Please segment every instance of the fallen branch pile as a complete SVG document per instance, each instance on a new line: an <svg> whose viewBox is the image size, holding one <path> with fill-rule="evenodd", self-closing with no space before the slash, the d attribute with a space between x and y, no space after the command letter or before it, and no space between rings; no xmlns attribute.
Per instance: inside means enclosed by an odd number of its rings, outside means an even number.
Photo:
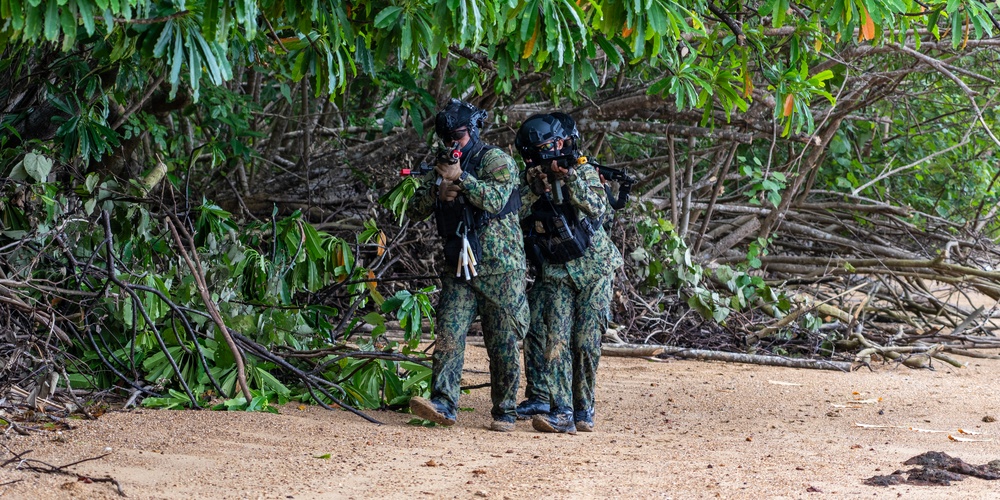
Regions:
<svg viewBox="0 0 1000 500"><path fill-rule="evenodd" d="M620 280L620 321L629 326L624 335L628 342L653 342L673 346L735 352L763 351L775 354L842 360L860 366L868 365L874 357L916 368L931 367L932 359L961 367L952 355L994 359L1000 357L982 351L1000 348L1000 340L996 339L1000 272L990 271L1000 265L1000 249L982 235L939 218L866 199L820 192L787 211L757 272L771 287L784 291L793 307L783 316L766 307L732 314L725 328L706 322L686 308L683 295L652 297L640 292L631 280ZM742 264L747 254L735 248L741 239L728 238L748 226L756 227L771 211L757 206L719 203L711 208L718 217L707 226L704 248L695 259L706 267ZM823 324L811 331L802 321L807 315L822 320ZM692 208L703 211L710 208L707 204L694 202ZM925 228L917 228L912 220L927 220ZM727 287L715 282L715 288L725 294ZM619 228L623 239L635 236Z"/></svg>

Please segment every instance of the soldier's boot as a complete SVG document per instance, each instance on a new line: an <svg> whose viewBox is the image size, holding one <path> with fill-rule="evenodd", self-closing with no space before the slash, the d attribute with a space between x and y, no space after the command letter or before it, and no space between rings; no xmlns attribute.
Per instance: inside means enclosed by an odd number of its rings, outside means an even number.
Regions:
<svg viewBox="0 0 1000 500"><path fill-rule="evenodd" d="M505 415L499 418L495 418L492 422L489 428L490 430L498 432L510 432L514 431L516 426L515 423L516 421L514 417L507 415Z"/></svg>
<svg viewBox="0 0 1000 500"><path fill-rule="evenodd" d="M581 432L593 432L594 426L594 412L593 408L583 410L576 410L574 413L574 419L577 430Z"/></svg>
<svg viewBox="0 0 1000 500"><path fill-rule="evenodd" d="M573 421L572 413L557 412L533 416L532 421L532 427L539 432L576 434L577 430Z"/></svg>
<svg viewBox="0 0 1000 500"><path fill-rule="evenodd" d="M453 426L456 422L456 417L454 411L449 409L447 405L420 397L413 397L410 402L410 409L413 414L423 419L445 426Z"/></svg>
<svg viewBox="0 0 1000 500"><path fill-rule="evenodd" d="M516 409L515 409L518 420L527 420L535 415L546 414L550 412L550 405L548 402L535 398L530 398L517 405Z"/></svg>

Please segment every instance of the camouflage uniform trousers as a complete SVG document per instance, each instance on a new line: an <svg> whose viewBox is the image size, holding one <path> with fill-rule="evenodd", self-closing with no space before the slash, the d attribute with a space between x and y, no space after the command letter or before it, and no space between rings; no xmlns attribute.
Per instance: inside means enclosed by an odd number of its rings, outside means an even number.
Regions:
<svg viewBox="0 0 1000 500"><path fill-rule="evenodd" d="M437 336L433 360L431 400L447 405L451 411L457 410L464 359L467 332L476 315L480 315L489 362L491 381L492 416L495 420L505 416L514 417L520 373L520 355L518 343L526 334L528 319L528 308L524 290L525 278L523 269L481 276L468 281L445 277L437 310Z"/></svg>
<svg viewBox="0 0 1000 500"><path fill-rule="evenodd" d="M545 279L542 284L541 296L547 298L543 313L545 322L546 345L545 358L549 367L547 380L552 411L557 414L593 409L596 375L601 354L601 339L606 330L612 290L613 276L604 276L582 288L577 287L569 276Z"/></svg>
<svg viewBox="0 0 1000 500"><path fill-rule="evenodd" d="M549 389L547 381L547 364L545 357L547 338L544 313L545 307L545 298L542 294L543 285L539 279L527 293L527 299L530 312L530 324L523 343L525 378L525 399L549 402Z"/></svg>

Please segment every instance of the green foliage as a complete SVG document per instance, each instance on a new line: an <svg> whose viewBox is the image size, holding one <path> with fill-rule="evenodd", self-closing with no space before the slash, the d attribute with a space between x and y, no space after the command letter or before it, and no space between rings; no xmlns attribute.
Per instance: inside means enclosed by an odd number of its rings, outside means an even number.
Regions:
<svg viewBox="0 0 1000 500"><path fill-rule="evenodd" d="M424 135L423 119L433 116L436 111L436 103L434 98L411 74L392 68L381 72L381 80L387 85L391 85L399 90L387 106L382 126L383 132L389 132L392 128L406 125L403 120L404 114L408 114L415 132L420 136Z"/></svg>
<svg viewBox="0 0 1000 500"><path fill-rule="evenodd" d="M975 216L975 207L995 205L999 198L993 178L995 172L994 141L979 124L969 123L969 116L963 113L969 104L953 81L933 75L917 77L913 85L925 91L891 103L880 103L869 112L880 121L848 121L841 125L827 150L827 157L817 177L817 184L825 189L876 199L890 199L902 205L963 224ZM984 62L978 54L966 54L954 63L980 67ZM996 122L996 112L986 108L983 113L984 120L992 127ZM906 108L906 114L900 115L892 111ZM921 225L927 221L915 219L914 223Z"/></svg>
<svg viewBox="0 0 1000 500"><path fill-rule="evenodd" d="M109 113L109 98L102 94L96 78L79 75L66 76L69 78L82 78L78 88L84 92L84 97L89 101L84 101L73 95L65 96L50 95L49 100L62 114L53 117L53 123L59 124L56 134L62 146L61 157L66 158L80 157L85 164L98 160L120 144L117 134L112 130L107 121Z"/></svg>
<svg viewBox="0 0 1000 500"><path fill-rule="evenodd" d="M635 264L635 273L646 290L674 290L687 297L687 304L705 318L724 324L731 312L746 310L762 304L772 305L779 313L790 311L791 304L783 292L773 289L752 271L760 267L760 256L766 254L767 241L754 241L749 246L746 263L734 269L727 266L721 266L709 272L693 261L690 250L669 221L644 214L635 227L642 240L642 245L635 248L630 255ZM709 278L725 286L730 295L725 296L704 281Z"/></svg>
<svg viewBox="0 0 1000 500"><path fill-rule="evenodd" d="M272 138L287 156L288 108L302 109L300 120L337 115L339 121L323 132L362 129L367 141L400 127L413 127L421 136L441 97L489 94L500 101L586 100L610 90L608 74L651 82L649 94L671 97L677 112L693 111L707 128L764 94L783 136L812 134L848 74L845 64L826 69L823 51L858 44L880 47L921 29L963 50L969 38L991 36L993 3L811 0L709 1L425 0L392 3L223 0L179 3L150 0L0 0L0 73L12 82L0 95L12 103L0 118L0 165L8 180L0 194L0 223L14 278L86 293L68 316L84 338L73 348L81 363L70 376L74 384L108 387L119 381L97 354L123 373L135 373L164 395L145 404L180 408L228 397L220 407L271 411L275 403L316 398L268 360L247 356L251 401L235 396L235 358L204 310L197 284L163 218L169 212L190 226L205 281L228 327L269 348L329 349L338 335L367 356L398 348L381 337L387 314L396 316L405 331L404 353L415 350L423 320L432 320L428 289L396 292L385 301L355 244L383 256L386 235L368 221L356 242L320 231L299 214L246 223L200 194L207 186L251 184L272 168L277 152L267 157L254 141ZM946 112L968 104L949 79L927 75L924 85L936 99L879 104L880 120L851 120L837 133L816 183L834 190L902 202L952 220L969 220L968 206L993 206L998 200L990 139L962 122L968 115ZM769 241L750 243L745 264L708 271L695 263L685 243L660 215L645 214L637 227L643 241L630 255L644 290L678 290L698 312L717 321L761 301L784 307L783 298L756 276ZM346 401L363 407L393 406L428 390L429 370L420 363L329 354L320 372ZM782 162L793 162L793 151L752 149L739 158L739 194L765 206L778 206L792 176ZM196 205L151 208L149 186L135 177L163 163L169 192ZM359 318L341 318L347 309L311 300L328 287L357 301L357 315L376 327L370 337L354 338ZM401 221L418 180L409 177L378 200ZM629 158L647 158L654 138L625 134L617 151ZM870 179L967 140L939 159L868 186ZM992 56L957 49L950 63L990 66ZM739 16L741 34L719 21L711 7L759 14ZM48 130L29 130L33 111L46 106ZM25 292L32 303L52 302L41 288ZM40 89L30 99L12 104L24 88ZM905 108L913 117L897 119L892 107ZM522 82L534 82L530 95L520 94ZM985 109L984 120L995 124L995 110Z"/></svg>
<svg viewBox="0 0 1000 500"><path fill-rule="evenodd" d="M394 312L404 332L404 337L407 343L403 351L416 349L422 334L422 323L424 319L428 320L432 332L434 328L434 308L430 301L430 295L436 288L432 286L419 290L415 295L406 290L401 290L394 296L382 304L381 308L384 313Z"/></svg>
<svg viewBox="0 0 1000 500"><path fill-rule="evenodd" d="M811 313L807 313L803 315L802 322L803 327L812 332L817 332L823 324L823 320L819 317L815 316Z"/></svg>
<svg viewBox="0 0 1000 500"><path fill-rule="evenodd" d="M272 405L270 399L266 394L251 390L253 397L248 404L246 400L243 396L227 400L222 403L212 406L211 409L215 410L238 411L261 411L275 414L279 413L278 409ZM281 401L277 404L284 404Z"/></svg>
<svg viewBox="0 0 1000 500"><path fill-rule="evenodd" d="M649 87L649 93L656 94L673 95L677 109L682 110L702 107L712 93L711 76L711 70L699 64L695 53L691 52L686 58L674 57L667 57L670 68L670 75ZM675 54L673 51L668 54Z"/></svg>
<svg viewBox="0 0 1000 500"><path fill-rule="evenodd" d="M8 176L11 180L24 181L30 179L37 183L44 182L51 171L53 164L52 160L42 155L31 152L26 153L21 161L15 164Z"/></svg>
<svg viewBox="0 0 1000 500"><path fill-rule="evenodd" d="M359 71L372 76L394 67L416 76L426 62L433 68L451 48L485 51L497 67L496 78L489 81L471 73L469 83L478 88L491 81L497 92L507 91L526 69L550 74L550 84L575 92L600 78L593 61L600 53L613 68L642 62L671 70L656 92L673 91L680 107L703 107L717 96L725 109L744 105L750 90L747 61L766 51L764 26L748 21L743 28L745 40L713 27L707 2L590 0L586 2L526 0L512 3L494 0L416 1L393 5L336 1L323 3L234 0L196 2L180 5L149 0L48 2L32 0L2 0L0 10L7 22L0 28L0 51L9 45L46 46L60 42L57 49L68 53L89 45L100 46L107 62L136 61L164 76L174 96L183 85L189 87L196 101L204 85L219 86L233 78L234 69L245 62L263 62L282 68L282 77L296 82L308 77L317 96L341 94ZM788 16L789 0L766 0L745 5L770 21L768 28L795 26L787 61L766 67L779 98L775 111L788 130L811 126L811 118L804 108L816 96L831 97L822 84L831 75L825 71L809 77L806 56L810 42L819 47L826 37L853 39L857 29L861 42L882 43L914 27L925 26L937 37L941 26L950 26L953 47L963 46L967 36L992 36L991 6L978 2L933 2L917 13L907 2L829 2L822 0L796 2L798 12L811 12L810 17ZM691 49L688 57L677 55L679 45ZM785 112L790 97L794 113Z"/></svg>
<svg viewBox="0 0 1000 500"><path fill-rule="evenodd" d="M690 250L669 221L659 218L648 217L638 221L637 230L642 239L642 246L637 246L630 255L637 264L637 275L646 288L668 289L678 289L685 287L697 286L702 280L704 272L701 266L693 262Z"/></svg>
<svg viewBox="0 0 1000 500"><path fill-rule="evenodd" d="M346 402L361 408L404 407L413 396L428 396L430 389L431 370L429 366L413 362L363 358L353 359L344 357L330 365L328 376L342 387ZM433 332L433 308L428 297L435 287L428 287L412 295L409 291L401 290L380 305L382 313L394 313L404 332L404 343L401 349L402 354L415 353L421 339L423 319L429 320ZM385 330L385 317L377 312L370 312L362 318L375 326L371 335L371 342L365 350L374 353Z"/></svg>
<svg viewBox="0 0 1000 500"><path fill-rule="evenodd" d="M378 199L379 204L390 211L396 219L397 223L401 223L406 211L408 205L420 183L419 179L409 175Z"/></svg>
<svg viewBox="0 0 1000 500"><path fill-rule="evenodd" d="M746 178L748 183L747 194L751 204L760 205L766 202L774 207L779 206L781 199L781 193L786 186L787 180L784 174L780 172L772 172L765 168L759 158L754 155L749 163L744 156L738 156L740 173Z"/></svg>
<svg viewBox="0 0 1000 500"><path fill-rule="evenodd" d="M168 396L162 397L150 397L143 400L143 405L152 408L171 409L181 409L191 407L192 403L191 399L183 392L173 389L168 389Z"/></svg>
<svg viewBox="0 0 1000 500"><path fill-rule="evenodd" d="M814 75L810 76L807 62L803 60L798 68L791 67L773 66L769 69L777 76L778 83L768 88L774 91L780 105L775 107L774 118L784 124L783 135L788 136L794 127L796 135L804 129L808 132L814 129L813 117L810 108L814 96L820 96L826 98L831 105L835 104L835 97L825 89L825 82L835 76L831 70L825 70Z"/></svg>
<svg viewBox="0 0 1000 500"><path fill-rule="evenodd" d="M105 388L117 382L102 357L124 372L136 373L163 396L146 398L145 406L168 408L203 406L219 397L228 398L214 408L233 410L270 411L291 400L310 400L309 390L278 365L249 353L244 357L247 379L253 398L248 402L237 394L235 357L208 315L193 277L164 222L143 205L111 198L111 190L138 191L142 186L117 187L90 174L80 191L89 203L71 203L55 183L42 182L52 162L44 155L30 152L17 164L24 184L9 182L0 203L0 216L7 224L2 243L12 246L9 262L19 263L14 280L61 280L60 287L78 290L89 297L79 304L79 327L87 340L72 347L80 361L69 369L74 387ZM338 283L364 310L377 285L360 279L369 273L358 263L350 243L314 228L297 213L269 222L241 223L219 206L207 201L190 210L195 247L211 296L228 328L270 348L320 349L329 347L338 310L321 304L300 303L304 295ZM426 391L430 370L418 363L348 358L328 366L322 375L341 387L341 396L364 408L400 405L415 393ZM419 340L420 320L434 315L425 289L410 296L397 292L395 311L406 327L410 340L404 349L409 353ZM76 262L89 262L95 271L112 264L107 255L114 254L115 280L106 281L72 266L58 242L73 240ZM357 340L358 347L374 352L378 337ZM374 223L367 225L370 239L385 239ZM33 245L17 245L15 238L23 238ZM92 199L90 218L82 213ZM384 322L378 310L369 314ZM103 230L105 217L112 233ZM49 300L37 289L38 300Z"/></svg>

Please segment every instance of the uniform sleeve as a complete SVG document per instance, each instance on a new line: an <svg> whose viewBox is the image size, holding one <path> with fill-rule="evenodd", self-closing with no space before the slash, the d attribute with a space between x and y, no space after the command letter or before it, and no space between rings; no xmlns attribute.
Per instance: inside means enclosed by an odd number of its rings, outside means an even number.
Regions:
<svg viewBox="0 0 1000 500"><path fill-rule="evenodd" d="M533 204L541 197L532 190L526 179L526 171L522 171L519 177L520 179L519 191L521 199L521 207L518 214L519 219L523 219L531 215Z"/></svg>
<svg viewBox="0 0 1000 500"><path fill-rule="evenodd" d="M589 164L584 164L579 166L574 170L575 174L566 180L569 191L570 202L586 216L592 218L601 217L607 209L607 195L596 170Z"/></svg>
<svg viewBox="0 0 1000 500"><path fill-rule="evenodd" d="M511 194L517 191L520 183L519 178L519 170L514 160L497 147L488 151L484 156L476 176L469 175L462 185L466 197L471 204L491 214L497 214L502 210Z"/></svg>
<svg viewBox="0 0 1000 500"><path fill-rule="evenodd" d="M420 183L415 191L407 208L406 213L411 220L420 221L426 219L433 213L436 197L436 186L437 173L432 170L420 178Z"/></svg>

